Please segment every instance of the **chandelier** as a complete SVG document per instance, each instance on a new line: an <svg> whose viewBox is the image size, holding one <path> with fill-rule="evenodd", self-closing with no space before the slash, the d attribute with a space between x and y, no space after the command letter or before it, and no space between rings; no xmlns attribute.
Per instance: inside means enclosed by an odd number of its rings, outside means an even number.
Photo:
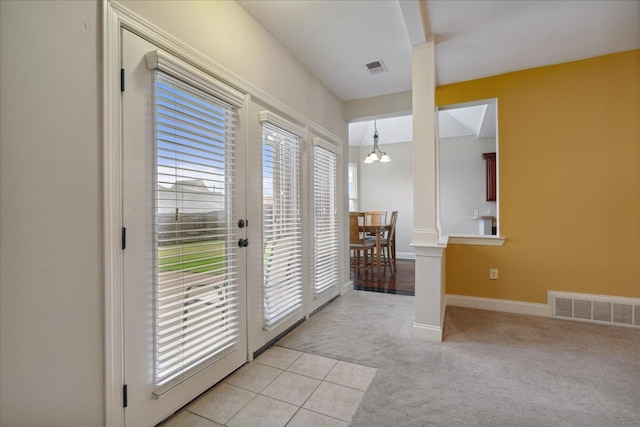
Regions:
<svg viewBox="0 0 640 427"><path fill-rule="evenodd" d="M374 127L375 131L373 136L374 144L372 152L367 155L364 161L364 163L368 164L373 163L379 161L382 163L390 162L390 159L387 154L379 149L378 144L379 135L377 131L376 121L374 121Z"/></svg>

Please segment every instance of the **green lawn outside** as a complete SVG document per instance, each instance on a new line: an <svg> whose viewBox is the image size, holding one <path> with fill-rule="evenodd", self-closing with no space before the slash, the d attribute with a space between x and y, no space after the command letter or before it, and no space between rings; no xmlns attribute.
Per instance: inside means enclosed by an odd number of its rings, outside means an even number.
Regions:
<svg viewBox="0 0 640 427"><path fill-rule="evenodd" d="M197 273L208 272L221 269L226 260L224 247L225 241L202 241L184 244L167 246L160 246L158 249L158 267L160 272L175 271L181 271L186 270L190 272Z"/></svg>

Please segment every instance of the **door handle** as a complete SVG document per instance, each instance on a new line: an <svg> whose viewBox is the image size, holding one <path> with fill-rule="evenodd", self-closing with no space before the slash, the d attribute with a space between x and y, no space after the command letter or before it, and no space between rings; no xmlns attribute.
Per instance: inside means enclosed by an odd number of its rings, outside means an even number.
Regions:
<svg viewBox="0 0 640 427"><path fill-rule="evenodd" d="M248 247L249 243L248 239L244 238L246 239L239 239L238 244L238 245L240 248L244 247Z"/></svg>

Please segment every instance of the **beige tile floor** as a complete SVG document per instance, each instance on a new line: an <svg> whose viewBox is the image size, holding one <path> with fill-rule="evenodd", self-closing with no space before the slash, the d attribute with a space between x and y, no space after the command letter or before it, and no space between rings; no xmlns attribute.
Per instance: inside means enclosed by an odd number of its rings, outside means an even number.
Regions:
<svg viewBox="0 0 640 427"><path fill-rule="evenodd" d="M240 426L283 427L312 426L317 427L348 426L377 370L373 368L279 347L274 345L253 361L245 365L166 422L162 427L187 427Z"/></svg>

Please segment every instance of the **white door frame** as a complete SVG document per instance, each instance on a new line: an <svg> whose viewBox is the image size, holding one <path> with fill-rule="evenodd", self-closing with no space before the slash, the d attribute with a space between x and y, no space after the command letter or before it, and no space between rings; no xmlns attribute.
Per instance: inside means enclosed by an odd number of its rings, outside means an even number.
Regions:
<svg viewBox="0 0 640 427"><path fill-rule="evenodd" d="M305 188L309 189L309 193L306 202L307 209L306 218L311 228L312 233L308 233L306 243L308 248L307 253L310 258L305 264L309 266L315 262L314 240L315 224L314 211L315 207L314 170L315 166L314 157L314 152L316 147L320 147L327 151L336 155L337 159L336 190L337 188L336 203L336 208L338 212L344 211L339 189L342 175L341 171L346 171L345 167L349 162L344 162L340 153L341 147L335 145L330 142L312 134L308 134L307 139L310 143L308 145L304 163L307 171L304 175L306 180L305 184ZM334 287L325 290L320 294L316 296L314 287L310 287L307 297L306 311L307 317L340 295L341 291L340 276L340 271L338 271L338 281ZM308 267L307 276L314 281L315 280L313 268ZM338 264L344 259L338 250ZM338 219L338 234L340 234L340 222Z"/></svg>

